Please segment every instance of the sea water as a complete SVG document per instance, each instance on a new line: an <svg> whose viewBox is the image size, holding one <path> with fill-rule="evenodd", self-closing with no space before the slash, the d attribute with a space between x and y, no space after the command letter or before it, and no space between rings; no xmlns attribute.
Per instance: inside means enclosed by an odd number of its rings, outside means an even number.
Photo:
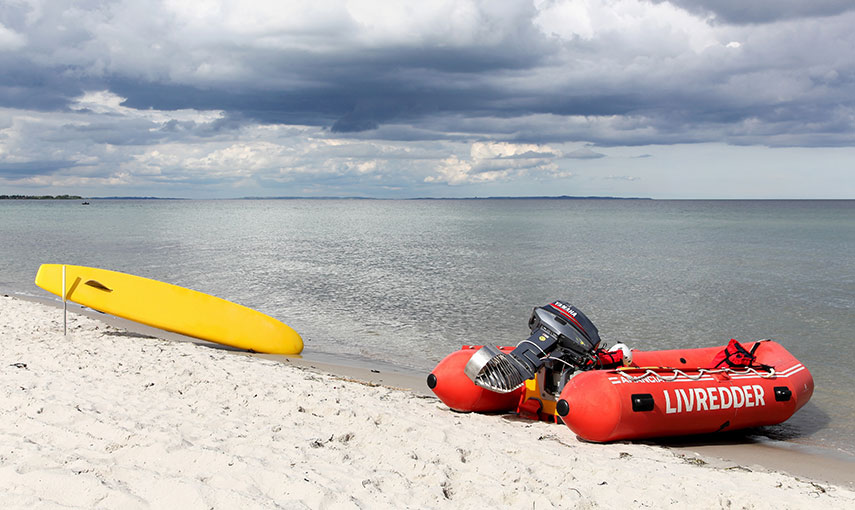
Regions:
<svg viewBox="0 0 855 510"><path fill-rule="evenodd" d="M32 283L40 263L78 264L117 270L185 286L249 306L288 323L304 336L307 354L334 355L343 360L375 360L426 374L440 359L463 344L512 345L525 338L531 309L557 298L571 302L593 319L605 343L623 342L641 350L723 345L731 338L747 341L769 337L784 345L810 369L817 385L812 401L784 425L764 429L769 436L854 454L855 450L855 255L855 201L688 201L535 199L431 200L288 200L94 200L86 207L79 201L0 201L0 288L9 292L48 296Z"/></svg>

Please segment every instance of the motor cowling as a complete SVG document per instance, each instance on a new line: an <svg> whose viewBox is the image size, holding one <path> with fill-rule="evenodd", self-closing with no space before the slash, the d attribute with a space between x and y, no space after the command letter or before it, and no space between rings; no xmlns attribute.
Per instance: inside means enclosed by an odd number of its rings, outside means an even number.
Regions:
<svg viewBox="0 0 855 510"><path fill-rule="evenodd" d="M556 301L548 305L534 309L529 320L529 326L532 336L536 336L538 332L545 332L555 338L563 356L569 357L575 364L582 365L589 359L599 346L601 342L597 328L580 309L561 301Z"/></svg>

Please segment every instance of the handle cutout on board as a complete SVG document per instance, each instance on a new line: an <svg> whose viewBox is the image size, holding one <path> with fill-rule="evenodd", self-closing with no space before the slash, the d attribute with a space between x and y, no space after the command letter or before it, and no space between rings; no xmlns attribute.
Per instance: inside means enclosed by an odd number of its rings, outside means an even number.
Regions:
<svg viewBox="0 0 855 510"><path fill-rule="evenodd" d="M85 282L85 285L87 285L95 288L101 290L108 292L112 292L112 289L95 280L89 280Z"/></svg>

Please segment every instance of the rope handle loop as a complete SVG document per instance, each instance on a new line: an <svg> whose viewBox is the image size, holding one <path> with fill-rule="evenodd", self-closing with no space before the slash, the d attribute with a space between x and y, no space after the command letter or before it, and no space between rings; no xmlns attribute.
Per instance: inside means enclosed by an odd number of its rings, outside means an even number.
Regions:
<svg viewBox="0 0 855 510"><path fill-rule="evenodd" d="M776 374L774 367L769 367L768 372L762 373L751 367L749 367L744 370L736 370L731 368L713 369L699 369L697 376L692 376L679 369L672 369L674 376L664 376L658 372L651 369L646 369L644 373L638 376L632 376L623 371L618 372L621 376L631 382L636 382L651 376L661 381L670 382L676 381L681 375L689 380L698 381L706 374L726 373L729 375L748 375L753 374L766 379L774 378Z"/></svg>

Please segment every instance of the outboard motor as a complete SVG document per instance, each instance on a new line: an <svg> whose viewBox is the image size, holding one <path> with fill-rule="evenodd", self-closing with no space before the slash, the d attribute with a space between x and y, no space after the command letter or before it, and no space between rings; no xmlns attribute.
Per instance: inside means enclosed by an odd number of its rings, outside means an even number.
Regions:
<svg viewBox="0 0 855 510"><path fill-rule="evenodd" d="M540 368L547 364L551 367L559 363L564 366L550 371L559 374L560 382L552 382L556 386L561 386L574 371L593 367L597 363L596 351L600 343L598 331L592 322L577 308L562 301L556 301L548 305L534 309L529 320L530 338L519 343L514 350L506 354L491 346L485 346L475 353L464 368L464 374L478 386L499 393L508 393L522 386L526 380L533 378Z"/></svg>

